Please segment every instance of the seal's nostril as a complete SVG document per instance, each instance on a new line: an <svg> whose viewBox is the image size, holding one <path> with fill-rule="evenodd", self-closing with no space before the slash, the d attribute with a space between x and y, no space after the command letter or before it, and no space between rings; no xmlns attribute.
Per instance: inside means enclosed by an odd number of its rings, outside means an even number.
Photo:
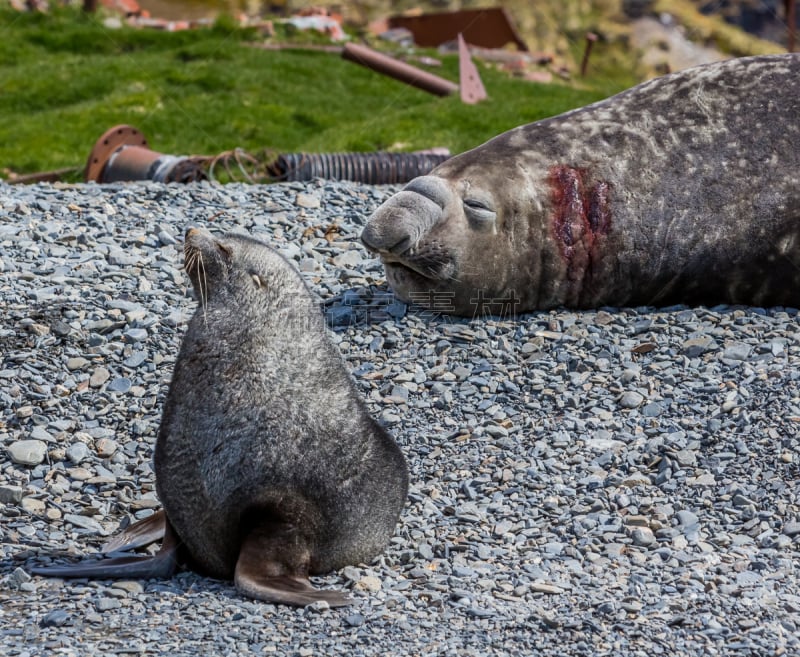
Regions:
<svg viewBox="0 0 800 657"><path fill-rule="evenodd" d="M397 255L401 255L406 252L410 248L412 241L410 236L404 236L386 250L390 252Z"/></svg>

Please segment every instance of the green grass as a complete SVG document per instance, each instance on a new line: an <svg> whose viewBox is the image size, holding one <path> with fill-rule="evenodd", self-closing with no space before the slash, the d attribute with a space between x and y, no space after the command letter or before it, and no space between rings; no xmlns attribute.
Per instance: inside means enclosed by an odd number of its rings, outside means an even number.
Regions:
<svg viewBox="0 0 800 657"><path fill-rule="evenodd" d="M455 152L466 150L509 128L600 99L628 85L630 77L602 77L601 85L590 88L526 83L478 63L490 100L474 106L463 105L457 97L437 98L325 52L296 50L271 51L254 47L263 39L251 31L236 29L224 20L209 29L173 33L131 29L107 30L97 18L84 16L75 10L59 10L48 16L20 14L3 8L0 15L0 168L20 174L83 165L95 140L109 127L126 122L140 129L156 151L175 154L213 154L239 146L250 152L406 150L444 146ZM449 55L434 73L457 81L458 59Z"/></svg>

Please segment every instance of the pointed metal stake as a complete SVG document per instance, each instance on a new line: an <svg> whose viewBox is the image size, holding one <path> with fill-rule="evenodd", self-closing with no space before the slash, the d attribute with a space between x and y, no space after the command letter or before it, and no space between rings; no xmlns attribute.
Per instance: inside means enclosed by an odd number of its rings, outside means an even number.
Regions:
<svg viewBox="0 0 800 657"><path fill-rule="evenodd" d="M469 104L474 104L487 98L486 92L476 67L472 61L465 40L460 32L458 36L459 55L460 93L462 102Z"/></svg>

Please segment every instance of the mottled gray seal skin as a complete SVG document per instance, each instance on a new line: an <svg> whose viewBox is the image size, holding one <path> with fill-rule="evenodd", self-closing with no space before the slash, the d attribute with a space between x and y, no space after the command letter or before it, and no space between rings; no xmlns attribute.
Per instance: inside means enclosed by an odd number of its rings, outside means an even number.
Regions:
<svg viewBox="0 0 800 657"><path fill-rule="evenodd" d="M800 53L738 59L697 67L645 83L603 101L546 120L514 129L443 163L426 176L415 179L376 210L361 235L362 242L383 260L388 282L400 298L454 314L509 313L561 306L583 308L603 306L735 303L800 306Z"/></svg>
<svg viewBox="0 0 800 657"><path fill-rule="evenodd" d="M122 538L105 547L106 552L136 546L165 535L165 544L154 559L127 557L34 572L59 576L102 576L169 575L181 561L207 575L234 580L238 590L251 597L301 606L323 599L333 606L350 602L341 592L314 590L307 577L369 560L385 548L392 534L408 492L407 462L389 434L371 418L326 330L320 309L297 271L276 252L253 238L232 234L216 238L202 229L189 229L185 242L186 269L201 304L190 322L179 353L164 408L154 456L157 490L165 514L134 526Z"/></svg>

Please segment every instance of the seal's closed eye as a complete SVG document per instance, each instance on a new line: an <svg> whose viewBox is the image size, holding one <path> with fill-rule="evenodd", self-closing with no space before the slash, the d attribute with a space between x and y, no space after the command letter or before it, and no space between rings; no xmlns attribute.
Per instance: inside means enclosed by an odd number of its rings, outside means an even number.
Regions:
<svg viewBox="0 0 800 657"><path fill-rule="evenodd" d="M494 210L489 202L484 200L472 198L468 198L463 201L464 205L473 210L482 210L490 212L494 212Z"/></svg>
<svg viewBox="0 0 800 657"><path fill-rule="evenodd" d="M467 218L476 224L481 225L488 225L496 220L496 213L492 204L489 200L474 198L467 198L463 200L464 210Z"/></svg>

